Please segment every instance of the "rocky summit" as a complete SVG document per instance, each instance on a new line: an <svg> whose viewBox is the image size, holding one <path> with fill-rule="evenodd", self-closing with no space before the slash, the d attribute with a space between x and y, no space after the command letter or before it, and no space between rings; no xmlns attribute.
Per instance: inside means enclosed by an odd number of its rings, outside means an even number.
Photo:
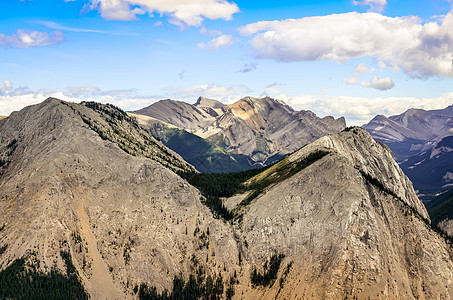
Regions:
<svg viewBox="0 0 453 300"><path fill-rule="evenodd" d="M352 128L316 140L269 167L230 174L201 174L139 126L135 120L114 106L88 102L77 104L49 98L43 103L25 108L0 121L0 281L0 298L46 293L80 299L208 299L451 299L453 295L453 256L451 240L431 223L425 208L416 195L411 183L396 163L389 148L377 142L364 129ZM264 126L261 119L250 116L248 128ZM251 105L244 102L236 107L228 107L232 115L242 109L240 105Z"/></svg>
<svg viewBox="0 0 453 300"><path fill-rule="evenodd" d="M216 171L236 171L269 164L313 141L327 134L337 133L345 128L345 122L344 118L335 119L331 117L318 118L312 111L297 111L281 101L267 97L263 98L246 97L230 105L225 105L216 100L200 97L195 104L191 105L184 102L169 100L162 100L133 113L141 125L149 129L166 144L179 153L178 148L167 142L171 139L168 134L175 136L174 131L167 130L164 134L162 129L156 130L156 122L165 127L172 126L196 135L220 150L215 153L223 151L232 155L231 168L226 167L222 170ZM205 168L201 171L212 171L203 167L206 162L201 159L197 160L181 154L198 169ZM211 156L207 154L199 157Z"/></svg>

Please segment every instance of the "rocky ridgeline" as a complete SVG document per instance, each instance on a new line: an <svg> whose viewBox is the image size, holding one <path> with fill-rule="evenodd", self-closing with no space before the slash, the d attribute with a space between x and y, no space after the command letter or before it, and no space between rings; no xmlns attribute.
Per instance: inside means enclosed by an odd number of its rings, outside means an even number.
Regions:
<svg viewBox="0 0 453 300"><path fill-rule="evenodd" d="M56 272L73 280L77 278L87 293L94 299L115 299L157 297L190 295L241 299L336 299L340 298L405 299L447 299L453 297L453 273L452 250L449 239L431 226L425 208L417 198L410 182L395 162L389 148L373 140L367 132L359 128L350 128L340 133L320 138L268 168L242 176L232 196L219 199L234 216L227 222L205 205L209 192L202 193L176 174L197 174L190 166L138 127L112 106L89 103L76 104L50 99L40 104L26 108L0 121L0 154L4 161L0 183L0 278L11 277L13 265L33 261L33 270L43 276Z"/></svg>
<svg viewBox="0 0 453 300"><path fill-rule="evenodd" d="M154 128L156 123L170 125L194 134L202 138L206 141L233 155L240 155L248 159L247 163L240 165L238 169L247 169L259 165L267 165L279 159L324 135L338 133L346 127L344 118L335 119L331 117L318 118L312 111L296 111L281 101L270 98L260 98L246 97L230 105L225 105L218 101L201 97L192 105L184 102L169 100L163 100L132 113L145 128ZM163 140L167 140L164 135L159 135ZM194 160L194 166L198 167L198 163Z"/></svg>

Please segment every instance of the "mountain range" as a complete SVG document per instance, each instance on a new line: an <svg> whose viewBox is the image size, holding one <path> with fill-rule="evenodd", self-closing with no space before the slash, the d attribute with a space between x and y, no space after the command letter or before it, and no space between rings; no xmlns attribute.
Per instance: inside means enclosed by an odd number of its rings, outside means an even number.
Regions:
<svg viewBox="0 0 453 300"><path fill-rule="evenodd" d="M168 99L159 101L149 106L131 113L143 127L149 130L166 145L182 155L182 157L202 172L225 172L238 171L268 165L299 149L305 145L327 134L338 133L346 127L344 118L335 119L331 117L318 118L312 111L296 111L281 101L267 97L261 99L249 97L244 98L230 105L226 105L216 100L200 97L194 105L183 102Z"/></svg>
<svg viewBox="0 0 453 300"><path fill-rule="evenodd" d="M51 98L42 103L25 108L0 121L0 283L0 298L34 298L29 295L85 299L162 299L223 298L232 299L447 299L453 297L453 241L431 223L427 211L387 146L377 142L363 129L356 127L315 139L315 133L344 124L344 120L320 119L309 112L295 112L277 101L243 99L236 105L218 108L216 102L201 99L196 103L209 105L207 109L185 107L194 121L190 130L200 135L204 132L208 141L223 140L229 150L263 163L276 154L287 156L267 167L234 173L203 174L155 138L137 122L137 112L131 116L116 107L92 102L71 103ZM182 128L193 121L173 120L174 106L183 104L163 101L159 104L170 108L162 117L166 123ZM275 119L286 117L291 126L282 123L279 130L267 119L261 119L257 112L264 108L276 112ZM303 140L296 145L284 142L292 135L300 136ZM210 108L217 114L216 121L206 126ZM250 133L238 140L236 128ZM230 133L220 133L223 124L230 124ZM300 116L307 116L316 122L312 127ZM299 128L309 131L301 134Z"/></svg>
<svg viewBox="0 0 453 300"><path fill-rule="evenodd" d="M387 117L379 115L374 118L367 124L363 126L375 139L388 145L394 154L400 166L413 183L415 188L418 192L418 196L422 199L428 201L432 199L437 195L450 189L453 184L453 105L444 109L427 111L420 109L411 109L400 115Z"/></svg>

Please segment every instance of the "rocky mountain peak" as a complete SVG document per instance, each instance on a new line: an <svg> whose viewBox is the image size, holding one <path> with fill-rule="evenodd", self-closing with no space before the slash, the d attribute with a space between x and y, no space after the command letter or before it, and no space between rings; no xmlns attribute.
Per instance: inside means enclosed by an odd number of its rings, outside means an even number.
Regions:
<svg viewBox="0 0 453 300"><path fill-rule="evenodd" d="M215 109L219 109L223 107L224 105L223 103L217 100L212 99L200 96L197 100L194 106L201 107L209 107Z"/></svg>

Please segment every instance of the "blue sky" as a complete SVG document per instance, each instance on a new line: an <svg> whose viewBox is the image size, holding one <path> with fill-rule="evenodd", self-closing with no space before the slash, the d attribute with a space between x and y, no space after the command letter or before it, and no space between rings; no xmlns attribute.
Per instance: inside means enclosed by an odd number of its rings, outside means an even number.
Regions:
<svg viewBox="0 0 453 300"><path fill-rule="evenodd" d="M198 96L206 96L230 103L246 95L257 96L269 95L285 101L297 109L309 109L320 115L345 116L349 124L362 124L377 114L398 114L412 107L429 109L440 108L453 104L453 2L444 0L423 1L373 0L278 1L168 0L22 0L0 1L0 115L6 115L27 105L40 102L50 95L71 101L92 100L112 103L128 110L138 109L165 97L194 103Z"/></svg>

